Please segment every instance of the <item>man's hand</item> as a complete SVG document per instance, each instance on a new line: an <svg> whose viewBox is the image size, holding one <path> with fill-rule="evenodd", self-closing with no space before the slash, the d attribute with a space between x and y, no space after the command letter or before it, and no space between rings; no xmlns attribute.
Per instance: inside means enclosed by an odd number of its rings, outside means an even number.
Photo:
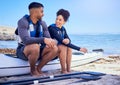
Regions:
<svg viewBox="0 0 120 85"><path fill-rule="evenodd" d="M56 45L56 41L50 38L44 38L44 42L47 46L51 48L52 47L53 49L54 45Z"/></svg>
<svg viewBox="0 0 120 85"><path fill-rule="evenodd" d="M87 51L87 49L85 48L80 48L80 51L86 53Z"/></svg>
<svg viewBox="0 0 120 85"><path fill-rule="evenodd" d="M67 38L66 38L62 41L64 44L67 44L71 41Z"/></svg>

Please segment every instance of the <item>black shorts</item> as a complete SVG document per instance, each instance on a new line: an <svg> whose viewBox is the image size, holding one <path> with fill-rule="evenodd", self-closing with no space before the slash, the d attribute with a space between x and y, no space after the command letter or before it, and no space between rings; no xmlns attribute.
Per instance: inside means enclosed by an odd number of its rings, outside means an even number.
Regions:
<svg viewBox="0 0 120 85"><path fill-rule="evenodd" d="M23 52L25 47L25 45L19 44L18 45L16 52L17 57L19 58L27 61L28 59ZM45 46L44 44L44 46L40 46L40 55L38 59L41 59L42 52Z"/></svg>

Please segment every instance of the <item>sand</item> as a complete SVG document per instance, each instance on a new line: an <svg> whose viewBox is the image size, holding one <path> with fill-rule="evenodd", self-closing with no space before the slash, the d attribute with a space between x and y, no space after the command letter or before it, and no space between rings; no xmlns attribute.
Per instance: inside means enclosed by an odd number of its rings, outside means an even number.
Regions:
<svg viewBox="0 0 120 85"><path fill-rule="evenodd" d="M120 64L119 66L120 62L120 56L109 56L105 58L103 58L93 63L88 64L83 66L78 66L80 67L74 68L74 69L78 71L93 71L105 73L107 74L120 75Z"/></svg>
<svg viewBox="0 0 120 85"><path fill-rule="evenodd" d="M97 72L104 73L107 75L102 76L102 78L98 80L84 81L81 79L71 79L58 81L43 83L39 84L42 85L51 85L55 84L60 85L120 85L120 64L119 66L120 62L120 56L109 56L105 58L103 58L95 62L92 62L92 63L80 66L73 69L72 70L80 72L88 71Z"/></svg>

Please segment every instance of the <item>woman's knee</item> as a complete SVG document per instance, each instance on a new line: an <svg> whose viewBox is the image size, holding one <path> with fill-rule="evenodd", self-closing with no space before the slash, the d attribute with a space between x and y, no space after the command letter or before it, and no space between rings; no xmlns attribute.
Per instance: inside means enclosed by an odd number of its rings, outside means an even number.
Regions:
<svg viewBox="0 0 120 85"><path fill-rule="evenodd" d="M65 52L67 49L67 47L63 45L59 45L58 48L59 51L61 52L61 51Z"/></svg>
<svg viewBox="0 0 120 85"><path fill-rule="evenodd" d="M72 52L72 49L68 47L68 49L67 47L68 52Z"/></svg>

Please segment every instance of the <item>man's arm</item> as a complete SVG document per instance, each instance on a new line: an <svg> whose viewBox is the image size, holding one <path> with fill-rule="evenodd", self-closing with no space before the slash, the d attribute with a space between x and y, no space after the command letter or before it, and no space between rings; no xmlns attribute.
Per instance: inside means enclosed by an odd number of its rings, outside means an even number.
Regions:
<svg viewBox="0 0 120 85"><path fill-rule="evenodd" d="M44 41L44 37L43 37L38 38L32 37L31 38L28 32L28 28L29 24L27 20L24 18L23 18L19 20L18 23L18 33L20 37L21 38L23 43L27 45L28 44L39 43L43 43Z"/></svg>
<svg viewBox="0 0 120 85"><path fill-rule="evenodd" d="M44 37L51 38L50 34L49 33L48 28L45 22L43 21L41 21L41 24L43 28L43 33L44 31L43 35L44 33Z"/></svg>

